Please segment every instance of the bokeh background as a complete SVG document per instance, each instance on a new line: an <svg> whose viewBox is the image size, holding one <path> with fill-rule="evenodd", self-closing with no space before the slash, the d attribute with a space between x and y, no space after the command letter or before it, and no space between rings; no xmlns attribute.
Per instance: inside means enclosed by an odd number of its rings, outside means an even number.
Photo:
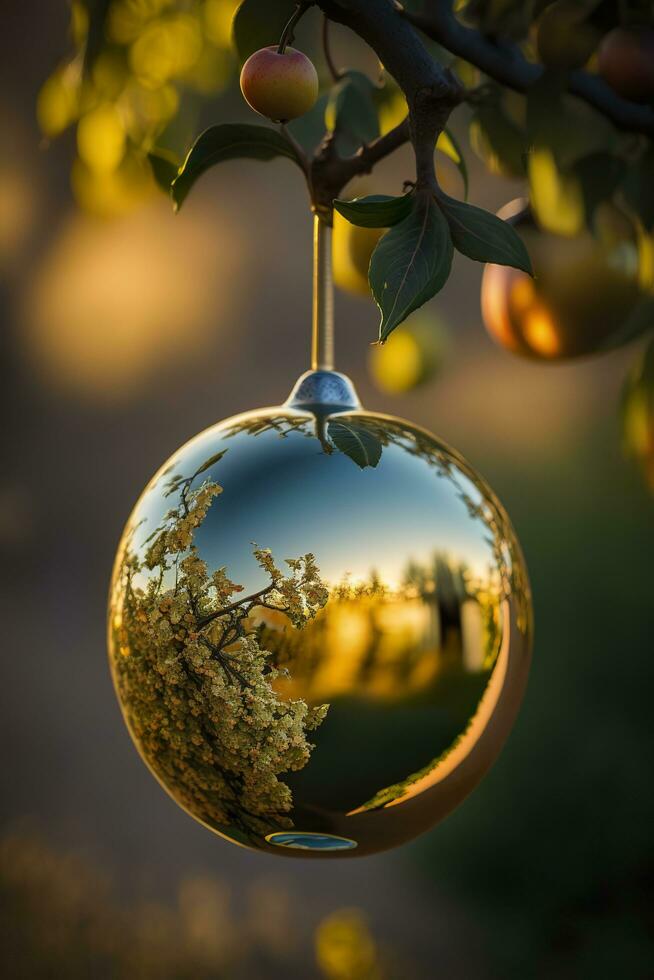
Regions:
<svg viewBox="0 0 654 980"><path fill-rule="evenodd" d="M130 507L155 469L181 442L220 418L283 399L309 358L311 220L301 179L285 164L230 163L204 177L178 216L153 186L137 200L71 172L76 133L47 142L36 120L37 94L70 45L68 5L25 0L3 5L0 66L0 386L3 443L0 488L2 680L0 710L3 804L0 852L0 903L3 975L8 977L233 978L458 978L651 976L654 796L652 789L652 500L642 473L623 457L617 404L638 344L605 356L557 366L527 362L495 346L483 330L479 305L481 268L460 258L444 291L427 309L446 336L441 373L433 382L397 398L376 388L367 363L378 320L372 301L341 294L337 297L337 366L351 375L366 406L411 418L459 448L488 479L510 512L525 551L534 589L537 635L530 685L518 723L500 760L480 788L436 830L399 852L348 862L285 861L230 847L193 822L166 797L138 759L121 720L105 659L105 601L114 550ZM221 94L216 66L187 121L190 136L211 121L249 118L235 94ZM490 176L470 152L471 200L494 210L523 191L520 182ZM384 166L381 180L396 189L411 172L408 150Z"/></svg>

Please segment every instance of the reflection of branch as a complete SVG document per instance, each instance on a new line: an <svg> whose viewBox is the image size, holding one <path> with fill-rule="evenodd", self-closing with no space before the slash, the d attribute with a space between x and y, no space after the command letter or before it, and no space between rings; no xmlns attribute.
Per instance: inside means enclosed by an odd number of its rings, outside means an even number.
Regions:
<svg viewBox="0 0 654 980"><path fill-rule="evenodd" d="M270 585L259 591L234 602L223 608L201 617L198 623L198 628L201 629L216 619L226 615L240 608L249 603L251 609L253 604L256 605L256 600L272 591L275 587L276 582L272 582Z"/></svg>
<svg viewBox="0 0 654 980"><path fill-rule="evenodd" d="M329 20L327 16L323 15L322 32L322 43L325 60L331 75L334 82L338 82L343 77L343 73L336 66L332 56L329 37Z"/></svg>
<svg viewBox="0 0 654 980"><path fill-rule="evenodd" d="M224 652L223 646L228 645L222 642L218 645L213 644L204 636L200 636L200 642L211 651L213 657L218 661L230 680L234 677L245 687L253 687L238 669L229 662L230 655Z"/></svg>
<svg viewBox="0 0 654 980"><path fill-rule="evenodd" d="M283 613L287 611L287 607L277 606L269 603L263 602L257 602L253 604L258 608L264 608L269 610Z"/></svg>

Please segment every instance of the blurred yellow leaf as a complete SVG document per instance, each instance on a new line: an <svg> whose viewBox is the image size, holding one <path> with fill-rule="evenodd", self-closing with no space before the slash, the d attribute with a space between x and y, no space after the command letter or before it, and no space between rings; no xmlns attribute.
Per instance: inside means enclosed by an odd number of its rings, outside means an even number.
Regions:
<svg viewBox="0 0 654 980"><path fill-rule="evenodd" d="M431 312L421 312L410 317L399 327L395 330L385 345L376 345L371 348L369 356L369 366L370 372L378 388L386 393L397 394L409 391L433 378L441 366L447 343L447 337L441 321Z"/></svg>
<svg viewBox="0 0 654 980"><path fill-rule="evenodd" d="M444 129L439 135L436 145L437 149L449 157L454 163L459 164L461 161L461 156L458 150L455 146L449 133Z"/></svg>
<svg viewBox="0 0 654 980"><path fill-rule="evenodd" d="M207 38L210 42L218 47L226 50L231 48L232 36L232 23L235 12L242 0L206 0L203 11L204 23Z"/></svg>
<svg viewBox="0 0 654 980"><path fill-rule="evenodd" d="M121 162L125 153L126 139L125 128L120 114L114 105L105 102L81 117L77 129L77 145L80 158L92 171L100 173L109 173L115 170Z"/></svg>
<svg viewBox="0 0 654 980"><path fill-rule="evenodd" d="M40 90L37 100L37 119L42 132L48 136L55 136L62 132L73 120L76 116L78 103L78 95L77 78L74 72L68 67L58 70L47 79Z"/></svg>
<svg viewBox="0 0 654 980"><path fill-rule="evenodd" d="M530 202L541 227L553 233L573 237L581 231L584 225L584 207L582 194L578 181L574 178L560 173L550 150L544 147L538 147L531 152L528 159L528 172L530 187Z"/></svg>
<svg viewBox="0 0 654 980"><path fill-rule="evenodd" d="M151 22L139 35L132 45L130 52L130 64L135 74L147 83L154 85L160 84L172 78L181 76L195 65L199 58L202 50L202 34L198 20L189 14L180 14Z"/></svg>
<svg viewBox="0 0 654 980"><path fill-rule="evenodd" d="M383 101L378 110L380 135L384 135L404 120L408 114L408 106L405 97L400 89L396 88L391 96Z"/></svg>
<svg viewBox="0 0 654 980"><path fill-rule="evenodd" d="M639 283L642 289L648 292L654 291L654 237L646 232L641 226L638 230L638 275Z"/></svg>
<svg viewBox="0 0 654 980"><path fill-rule="evenodd" d="M326 918L319 924L315 938L316 958L323 975L330 980L377 980L381 975L378 967L376 947L366 922L360 911L356 909L346 909L336 912Z"/></svg>

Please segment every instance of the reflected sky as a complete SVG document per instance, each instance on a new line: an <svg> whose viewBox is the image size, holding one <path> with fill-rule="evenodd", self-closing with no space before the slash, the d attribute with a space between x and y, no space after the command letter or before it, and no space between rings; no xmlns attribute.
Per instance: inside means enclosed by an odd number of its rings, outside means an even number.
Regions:
<svg viewBox="0 0 654 980"><path fill-rule="evenodd" d="M485 579L494 554L483 522L470 520L465 502L459 498L451 479L437 466L411 455L398 445L385 445L378 466L361 469L343 452L326 453L307 422L307 432L293 431L284 437L272 429L253 435L243 432L231 435L225 426L208 430L183 448L171 462L165 478L177 471L189 476L220 449L228 450L221 460L196 479L195 486L208 477L223 486L223 493L215 500L195 538L200 554L212 568L226 565L230 577L250 591L266 583L252 555L252 541L271 550L279 559L314 552L323 579L334 586L348 576L353 583L369 580L374 572L391 588L401 587L409 560L427 565L437 545L439 551L467 564L475 578ZM170 503L150 496L139 510L138 519L148 518L138 533L142 540L159 521ZM476 504L481 493L462 472L456 472L456 482Z"/></svg>

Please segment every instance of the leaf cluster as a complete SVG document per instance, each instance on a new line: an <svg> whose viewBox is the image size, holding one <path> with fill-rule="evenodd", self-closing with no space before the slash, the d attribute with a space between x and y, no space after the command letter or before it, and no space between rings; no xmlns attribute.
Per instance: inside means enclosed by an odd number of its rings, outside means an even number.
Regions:
<svg viewBox="0 0 654 980"><path fill-rule="evenodd" d="M348 202L335 201L335 208L352 223L365 227L391 228L380 240L372 255L369 272L370 285L381 314L379 340L383 343L395 328L411 313L436 294L446 282L450 272L454 249L473 260L513 266L531 274L531 263L523 242L510 224L480 208L431 190L417 190L399 197L374 196Z"/></svg>

